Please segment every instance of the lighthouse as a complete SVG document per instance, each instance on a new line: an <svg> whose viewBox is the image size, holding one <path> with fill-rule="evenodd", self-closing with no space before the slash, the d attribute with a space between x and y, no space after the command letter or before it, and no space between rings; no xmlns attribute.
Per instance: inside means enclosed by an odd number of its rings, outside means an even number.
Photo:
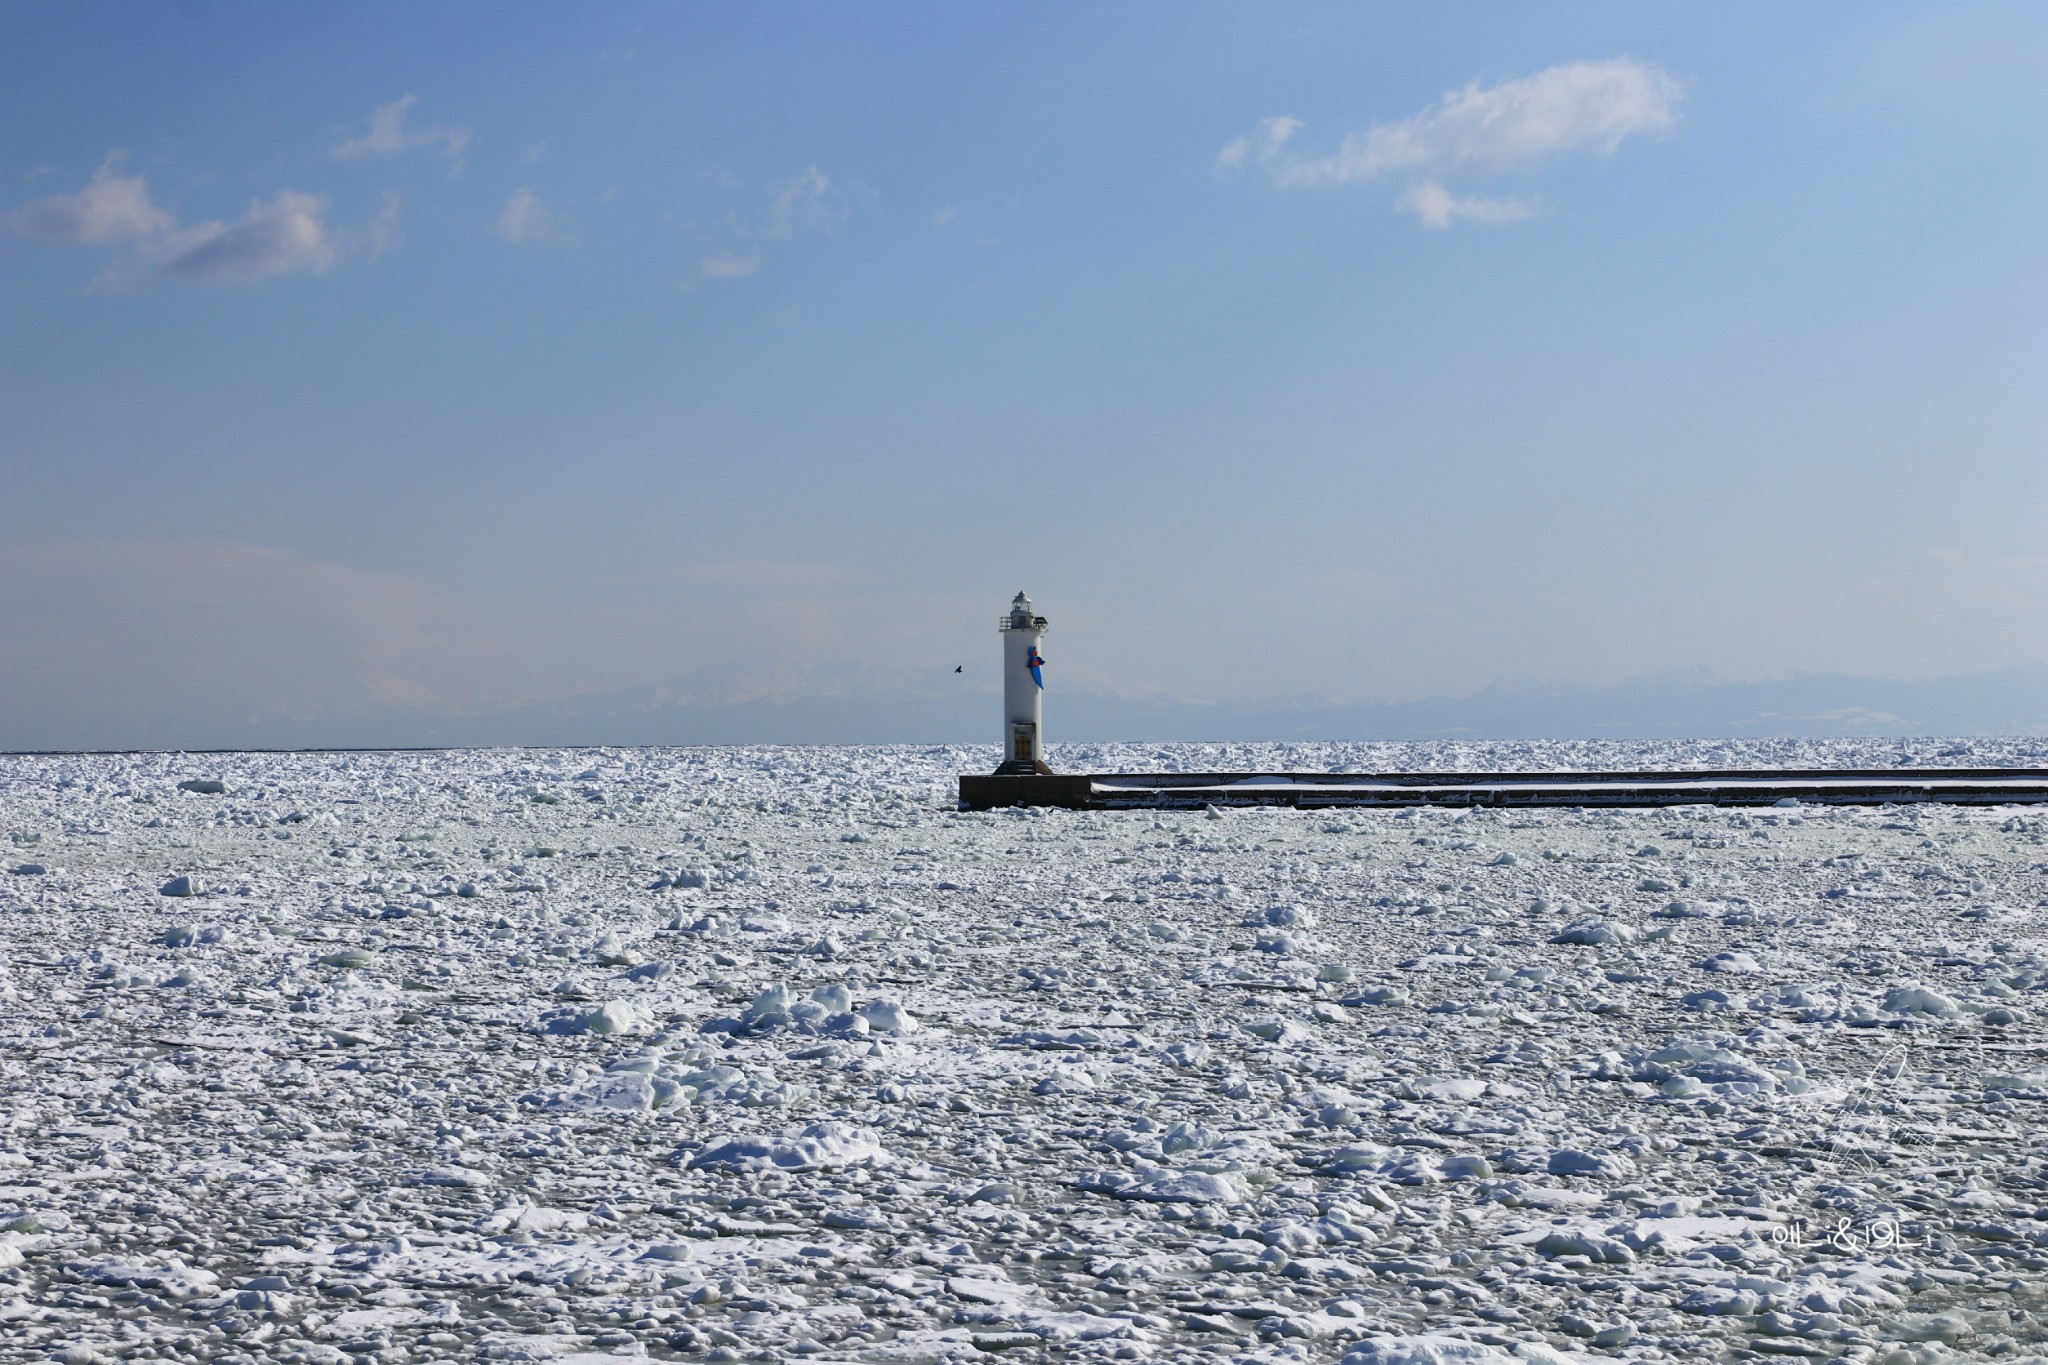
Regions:
<svg viewBox="0 0 2048 1365"><path fill-rule="evenodd" d="M1046 618L1035 614L1029 598L1021 590L1013 601L1009 613L998 620L1004 643L1004 705L1003 760L996 771L998 775L1051 774L1044 761L1042 728L1043 662L1037 646L1048 625Z"/></svg>

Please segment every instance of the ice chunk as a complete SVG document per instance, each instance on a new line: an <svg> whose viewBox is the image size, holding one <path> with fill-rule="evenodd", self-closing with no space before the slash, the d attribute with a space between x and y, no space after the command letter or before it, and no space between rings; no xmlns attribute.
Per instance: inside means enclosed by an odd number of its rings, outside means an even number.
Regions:
<svg viewBox="0 0 2048 1365"><path fill-rule="evenodd" d="M1557 944L1596 946L1631 943L1637 938L1638 932L1634 927L1609 920L1589 919L1573 923L1551 937L1550 942Z"/></svg>
<svg viewBox="0 0 2048 1365"><path fill-rule="evenodd" d="M1221 1139L1215 1131L1201 1124L1183 1121L1172 1124L1160 1138L1161 1152L1169 1154L1207 1149L1218 1145Z"/></svg>
<svg viewBox="0 0 2048 1365"><path fill-rule="evenodd" d="M1830 1007L1830 1001L1817 993L1820 988L1782 982L1753 997L1751 1004L1759 1009L1793 1011L1825 1010Z"/></svg>
<svg viewBox="0 0 2048 1365"><path fill-rule="evenodd" d="M742 1028L754 1032L764 1032L790 1023L792 1019L791 1010L798 1000L795 990L787 984L778 983L759 992L741 1014L739 1021Z"/></svg>
<svg viewBox="0 0 2048 1365"><path fill-rule="evenodd" d="M775 1135L750 1135L730 1138L699 1151L687 1164L693 1169L721 1168L746 1171L781 1170L793 1171L864 1166L885 1163L891 1158L872 1130L831 1121L816 1123Z"/></svg>
<svg viewBox="0 0 2048 1365"><path fill-rule="evenodd" d="M1292 904L1273 906L1263 910L1247 912L1242 921L1245 927L1309 930L1315 927L1317 922L1315 914L1308 907Z"/></svg>
<svg viewBox="0 0 2048 1365"><path fill-rule="evenodd" d="M180 1259L172 1258L159 1265L122 1261L106 1261L84 1267L84 1273L90 1278L106 1285L129 1285L151 1290L169 1299L184 1300L215 1292L219 1278L209 1270L188 1265Z"/></svg>
<svg viewBox="0 0 2048 1365"><path fill-rule="evenodd" d="M1536 1361L1546 1365L1552 1361L1567 1362L1572 1358L1545 1348L1543 1355L1525 1354L1519 1346L1514 1351L1452 1337L1430 1334L1409 1336L1379 1336L1357 1344L1341 1358L1339 1365L1514 1365L1518 1361Z"/></svg>
<svg viewBox="0 0 2048 1365"><path fill-rule="evenodd" d="M1107 1043L1102 1035L1090 1029L1055 1030L1032 1030L1006 1037L1002 1041L1003 1046L1047 1050L1092 1050L1106 1047Z"/></svg>
<svg viewBox="0 0 2048 1365"><path fill-rule="evenodd" d="M676 1083L639 1071L612 1071L567 1091L536 1098L547 1109L580 1112L645 1113L676 1099L680 1092Z"/></svg>
<svg viewBox="0 0 2048 1365"><path fill-rule="evenodd" d="M589 951L592 958L601 965L630 967L639 964L640 956L625 946L616 931L606 933Z"/></svg>
<svg viewBox="0 0 2048 1365"><path fill-rule="evenodd" d="M1953 999L1937 991L1919 986L1893 988L1885 997L1882 1008L1885 1013L1932 1016L1946 1018L1956 1017L1960 1009Z"/></svg>
<svg viewBox="0 0 2048 1365"><path fill-rule="evenodd" d="M860 1006L856 1013L873 1031L884 1033L907 1033L917 1030L920 1026L919 1021L896 1000L886 998L870 1001Z"/></svg>
<svg viewBox="0 0 2048 1365"><path fill-rule="evenodd" d="M2013 1073L1988 1073L1982 1083L1987 1090L2024 1092L2048 1091L2048 1068L2038 1068L2029 1071Z"/></svg>
<svg viewBox="0 0 2048 1365"><path fill-rule="evenodd" d="M1340 1003L1346 1006L1385 1006L1407 1004L1412 996L1404 986L1384 985L1367 988L1344 997Z"/></svg>
<svg viewBox="0 0 2048 1365"><path fill-rule="evenodd" d="M1902 1314L1883 1324L1884 1334L1892 1340L1917 1343L1938 1342L1948 1347L1975 1336L1975 1329L1967 1318L1955 1311L1930 1314Z"/></svg>
<svg viewBox="0 0 2048 1365"><path fill-rule="evenodd" d="M643 1032L653 1025L650 1008L638 1001L609 1001L589 1010L559 1014L548 1020L545 1026L547 1032L555 1034L570 1034L625 1035Z"/></svg>
<svg viewBox="0 0 2048 1365"><path fill-rule="evenodd" d="M1092 1092L1098 1087L1095 1078L1085 1067L1077 1065L1058 1066L1033 1087L1033 1093L1041 1096Z"/></svg>
<svg viewBox="0 0 2048 1365"><path fill-rule="evenodd" d="M1586 1231L1561 1231L1547 1234L1537 1241L1534 1249L1541 1255L1552 1258L1570 1255L1584 1256L1596 1263L1620 1264L1635 1261L1635 1254L1623 1242L1603 1235Z"/></svg>
<svg viewBox="0 0 2048 1365"><path fill-rule="evenodd" d="M1426 1101L1468 1103L1483 1096L1486 1090L1486 1082L1475 1078L1450 1075L1432 1075L1415 1078L1402 1083L1398 1091L1403 1098Z"/></svg>
<svg viewBox="0 0 2048 1365"><path fill-rule="evenodd" d="M1434 1158L1430 1153L1405 1150L1384 1167L1384 1176L1392 1183L1409 1186L1432 1185L1440 1182L1446 1177Z"/></svg>
<svg viewBox="0 0 2048 1365"><path fill-rule="evenodd" d="M1589 1152L1565 1148L1552 1154L1545 1165L1551 1175L1592 1177L1606 1179L1619 1179L1631 1176L1635 1173L1634 1163L1618 1152Z"/></svg>
<svg viewBox="0 0 2048 1365"><path fill-rule="evenodd" d="M1704 1316L1747 1316L1755 1314L1763 1305L1763 1299L1753 1291L1732 1285L1713 1285L1691 1292L1678 1305L1679 1311Z"/></svg>
<svg viewBox="0 0 2048 1365"><path fill-rule="evenodd" d="M195 878L188 874L180 874L169 879L159 889L160 894L166 897L181 898L194 896L200 894L200 887Z"/></svg>
<svg viewBox="0 0 2048 1365"><path fill-rule="evenodd" d="M1699 905L1682 900L1675 900L1653 913L1653 918L1678 920L1687 919L1700 919L1708 917L1708 911Z"/></svg>
<svg viewBox="0 0 2048 1365"><path fill-rule="evenodd" d="M1120 1197L1159 1203L1225 1204L1239 1203L1249 1197L1249 1186L1243 1176L1236 1172L1166 1171L1158 1173L1136 1185L1117 1192Z"/></svg>
<svg viewBox="0 0 2048 1365"><path fill-rule="evenodd" d="M1312 1037L1311 1031L1297 1021L1268 1016L1246 1022L1243 1026L1245 1031L1268 1042L1285 1046L1301 1043Z"/></svg>
<svg viewBox="0 0 2048 1365"><path fill-rule="evenodd" d="M1317 1168L1323 1172L1335 1174L1352 1173L1377 1169L1386 1159L1389 1153L1386 1148L1370 1144L1354 1144L1342 1147L1329 1154Z"/></svg>

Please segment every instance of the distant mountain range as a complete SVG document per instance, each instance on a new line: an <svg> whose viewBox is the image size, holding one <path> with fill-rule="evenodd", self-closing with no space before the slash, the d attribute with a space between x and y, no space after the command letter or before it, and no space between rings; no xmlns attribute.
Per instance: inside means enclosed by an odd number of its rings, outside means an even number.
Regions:
<svg viewBox="0 0 2048 1365"><path fill-rule="evenodd" d="M1292 740L1609 739L2048 735L2048 664L1921 680L1814 674L1759 681L1719 681L1701 672L1643 678L1610 685L1503 682L1465 696L1341 704L1312 695L1223 702L1054 690L1047 695L1047 732L1056 743ZM854 692L741 701L694 699L660 687L586 695L525 705L458 712L370 705L340 713L213 722L203 733L108 737L86 735L10 736L12 748L129 747L266 748L562 745L808 744L993 742L999 703L992 693L964 688L945 695L871 684Z"/></svg>
<svg viewBox="0 0 2048 1365"><path fill-rule="evenodd" d="M1640 678L1612 685L1506 682L1464 696L1390 702L1336 703L1313 695L1225 702L1058 691L1047 695L1047 730L1060 742L1159 741L1520 739L1608 739L2010 735L2048 733L2048 664L1921 680L1815 674L1760 681L1720 681L1699 673ZM689 700L650 687L463 714L392 710L252 725L249 734L208 738L249 747L468 745L978 742L992 740L998 703L980 690L933 696L873 689L853 694L750 701Z"/></svg>

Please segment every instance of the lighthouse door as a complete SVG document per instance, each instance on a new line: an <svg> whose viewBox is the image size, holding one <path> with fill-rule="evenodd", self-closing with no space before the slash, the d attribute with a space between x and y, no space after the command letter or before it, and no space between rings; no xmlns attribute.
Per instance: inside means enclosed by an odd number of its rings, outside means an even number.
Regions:
<svg viewBox="0 0 2048 1365"><path fill-rule="evenodd" d="M1036 725L1029 722L1018 722L1011 725L1011 758L1028 762L1036 759Z"/></svg>

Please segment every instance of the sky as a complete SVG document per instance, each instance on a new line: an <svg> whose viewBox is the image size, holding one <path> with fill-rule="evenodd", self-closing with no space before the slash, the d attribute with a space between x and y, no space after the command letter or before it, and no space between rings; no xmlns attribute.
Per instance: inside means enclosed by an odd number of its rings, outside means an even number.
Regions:
<svg viewBox="0 0 2048 1365"><path fill-rule="evenodd" d="M2034 5L1318 4L563 6L21 4L0 14L0 748L426 742L454 723L613 696L640 708L957 699L996 687L998 615L1021 587L1050 619L1048 688L1166 704L1312 695L1342 705L1461 695L1516 681L1595 686L1675 672L1741 681L1815 672L1924 679L2048 662L2048 11Z"/></svg>

